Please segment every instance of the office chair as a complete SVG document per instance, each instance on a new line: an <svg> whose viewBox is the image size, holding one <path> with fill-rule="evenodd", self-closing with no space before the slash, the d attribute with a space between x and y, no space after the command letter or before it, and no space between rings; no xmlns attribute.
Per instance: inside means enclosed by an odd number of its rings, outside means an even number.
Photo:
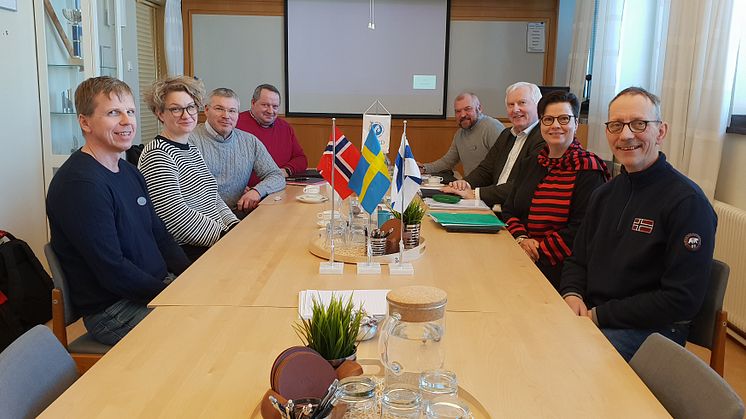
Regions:
<svg viewBox="0 0 746 419"><path fill-rule="evenodd" d="M688 350L658 333L654 333L648 337L630 361L630 365L655 396L673 417L679 419L699 418L718 419L742 419L744 414L744 404L727 382L700 359Z"/></svg>
<svg viewBox="0 0 746 419"><path fill-rule="evenodd" d="M45 325L37 325L19 337L0 354L0 418L5 419L30 418L38 415L73 383L79 378L76 366L70 356Z"/></svg>
<svg viewBox="0 0 746 419"><path fill-rule="evenodd" d="M77 365L81 375L94 365L111 347L95 340L87 332L68 344L66 327L78 320L81 316L75 312L69 298L69 291L67 282L56 255L50 244L48 242L43 249L48 261L55 287L52 291L52 330L54 334L68 351Z"/></svg>
<svg viewBox="0 0 746 419"><path fill-rule="evenodd" d="M710 367L723 377L725 352L727 317L727 312L722 310L730 269L726 263L713 259L710 277L710 283L702 306L699 312L692 321L687 340L697 345L710 349Z"/></svg>

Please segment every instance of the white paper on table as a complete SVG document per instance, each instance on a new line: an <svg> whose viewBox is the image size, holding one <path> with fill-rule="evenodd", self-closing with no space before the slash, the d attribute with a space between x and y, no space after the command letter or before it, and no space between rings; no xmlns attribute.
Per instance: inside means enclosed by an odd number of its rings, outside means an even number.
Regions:
<svg viewBox="0 0 746 419"><path fill-rule="evenodd" d="M386 296L390 289L381 289L379 290L301 290L299 293L299 302L298 309L300 317L304 319L310 319L312 315L313 304L314 298L325 306L327 306L331 300L332 294L343 299L346 303L351 294L353 303L356 307L362 307L365 312L370 316L381 317L385 316L387 311L387 305Z"/></svg>
<svg viewBox="0 0 746 419"><path fill-rule="evenodd" d="M452 204L438 202L431 198L424 198L424 201L430 209L458 210L490 209L482 200L470 199L461 199L458 203Z"/></svg>

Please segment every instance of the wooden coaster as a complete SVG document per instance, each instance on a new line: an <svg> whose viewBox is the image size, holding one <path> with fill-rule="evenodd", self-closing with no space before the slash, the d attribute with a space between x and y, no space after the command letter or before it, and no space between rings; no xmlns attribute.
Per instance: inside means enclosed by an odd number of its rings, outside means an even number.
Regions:
<svg viewBox="0 0 746 419"><path fill-rule="evenodd" d="M335 371L328 361L318 354L305 351L297 351L288 355L277 367L274 374L273 386L277 392L287 399L312 398L322 398L326 393L329 386L337 376Z"/></svg>
<svg viewBox="0 0 746 419"><path fill-rule="evenodd" d="M280 353L274 362L271 369L270 378L270 383L272 390L277 391L275 384L275 372L279 364L288 356L293 353L300 352L309 352L313 353L318 354L316 351L306 346L294 346L287 349Z"/></svg>

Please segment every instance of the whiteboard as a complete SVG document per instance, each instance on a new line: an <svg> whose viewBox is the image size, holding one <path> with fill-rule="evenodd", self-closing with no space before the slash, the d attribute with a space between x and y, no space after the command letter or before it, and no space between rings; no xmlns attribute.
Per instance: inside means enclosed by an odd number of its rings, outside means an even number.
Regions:
<svg viewBox="0 0 746 419"><path fill-rule="evenodd" d="M208 93L217 87L227 87L237 92L240 98L242 112L249 108L254 88L260 84L267 83L276 86L281 93L281 98L285 99L284 76L284 32L283 16L242 16L197 14L192 16L192 51L194 75L200 78L204 83Z"/></svg>
<svg viewBox="0 0 746 419"><path fill-rule="evenodd" d="M447 104L447 116L454 116L453 100L461 91L471 91L479 97L484 113L492 116L507 117L505 106L505 88L518 81L531 82L541 86L543 78L544 53L528 53L526 46L526 32L528 22L496 21L452 21L450 28L450 49Z"/></svg>
<svg viewBox="0 0 746 419"><path fill-rule="evenodd" d="M270 83L277 87L285 99L284 70L284 37L283 16L214 15L192 15L192 51L194 74L203 80L208 91L218 87L228 87L236 91L241 97L241 110L247 110L250 105L250 98L254 88L261 83ZM454 116L453 100L462 91L472 91L479 96L485 113L492 116L506 117L504 99L506 86L518 81L526 81L541 85L543 77L544 53L526 53L526 30L528 22L510 21L451 21L446 116Z"/></svg>

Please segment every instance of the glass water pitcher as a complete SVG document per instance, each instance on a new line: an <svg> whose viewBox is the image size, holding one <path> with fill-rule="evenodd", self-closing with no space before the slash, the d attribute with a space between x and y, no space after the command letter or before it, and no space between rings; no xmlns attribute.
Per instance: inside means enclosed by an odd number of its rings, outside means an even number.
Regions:
<svg viewBox="0 0 746 419"><path fill-rule="evenodd" d="M435 287L415 285L403 287L392 290L387 294L388 312L380 330L379 347L380 360L385 370L385 385L406 384L417 386L422 372L442 368L445 356L445 350L443 341L445 330L445 311L447 296L445 291Z"/></svg>

